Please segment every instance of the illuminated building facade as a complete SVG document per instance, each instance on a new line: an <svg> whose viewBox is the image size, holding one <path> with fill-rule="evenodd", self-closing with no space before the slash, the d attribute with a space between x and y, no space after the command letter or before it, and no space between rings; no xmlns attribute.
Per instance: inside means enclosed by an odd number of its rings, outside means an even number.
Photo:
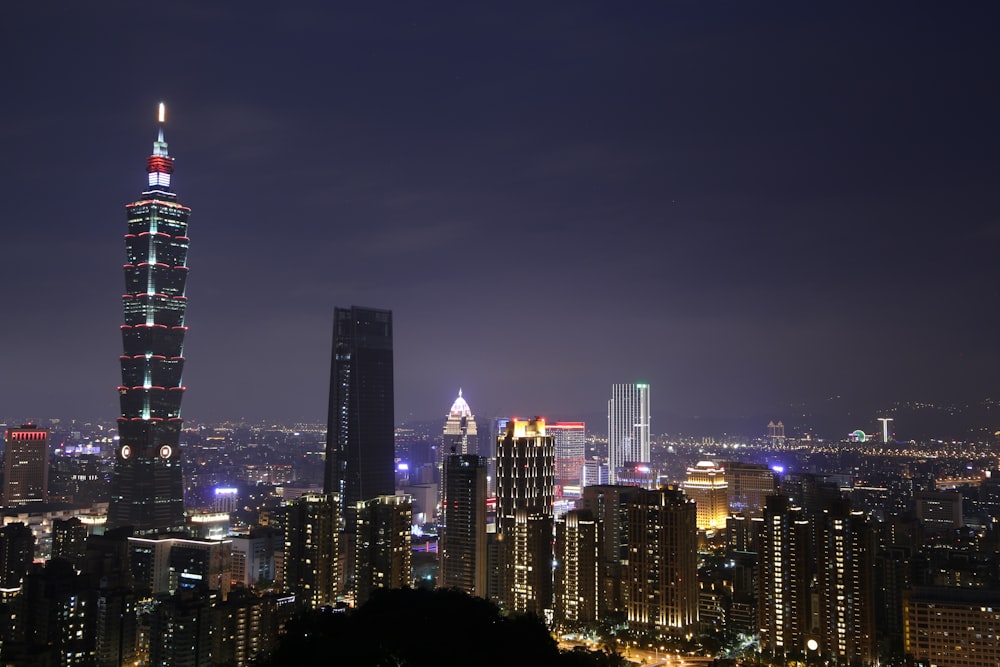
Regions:
<svg viewBox="0 0 1000 667"><path fill-rule="evenodd" d="M612 395L608 405L608 461L611 484L617 483L618 470L627 463L650 463L650 411L649 384L616 384L612 386Z"/></svg>
<svg viewBox="0 0 1000 667"><path fill-rule="evenodd" d="M585 486L582 497L577 504L578 508L591 512L597 519L601 526L601 571L602 575L601 590L601 617L607 612L624 618L627 587L623 586L624 576L624 566L627 559L628 538L627 534L627 507L631 498L640 492L639 487L615 485Z"/></svg>
<svg viewBox="0 0 1000 667"><path fill-rule="evenodd" d="M677 488L666 486L656 491L637 489L626 505L627 563L624 569L626 596L627 620L630 626L649 632L678 637L689 635L697 631L699 595L697 576L697 535L695 503Z"/></svg>
<svg viewBox="0 0 1000 667"><path fill-rule="evenodd" d="M847 499L831 503L818 523L818 552L817 575L820 605L819 616L821 630L818 649L823 658L834 658L839 665L859 660L863 664L871 664L876 656L875 642L873 577L875 544L874 534L861 511L853 511Z"/></svg>
<svg viewBox="0 0 1000 667"><path fill-rule="evenodd" d="M700 461L693 467L687 468L684 490L687 495L697 503L697 526L699 530L719 530L725 528L728 511L728 487L726 479L726 471L711 461Z"/></svg>
<svg viewBox="0 0 1000 667"><path fill-rule="evenodd" d="M440 586L447 589L456 588L474 596L487 597L486 470L486 460L480 456L455 454L447 457L444 473L443 525L440 529Z"/></svg>
<svg viewBox="0 0 1000 667"><path fill-rule="evenodd" d="M818 641L819 630L818 619L813 616L811 589L813 571L810 522L801 508L791 506L787 497L775 495L767 498L759 542L758 565L758 622L760 634L760 646L775 655L805 653L807 640Z"/></svg>
<svg viewBox="0 0 1000 667"><path fill-rule="evenodd" d="M977 589L950 587L915 587L904 596L904 652L914 665L954 665L964 667L995 667L1000 664L1000 603L995 589Z"/></svg>
<svg viewBox="0 0 1000 667"><path fill-rule="evenodd" d="M532 612L541 616L552 605L552 542L554 487L554 445L552 437L547 435L545 421L539 417L531 420L510 420L497 445L497 527L502 547L500 566L504 574L503 605L509 612Z"/></svg>
<svg viewBox="0 0 1000 667"><path fill-rule="evenodd" d="M286 505L284 548L284 589L296 594L308 607L315 608L336 603L340 579L338 552L339 526L339 502L335 494L305 494Z"/></svg>
<svg viewBox="0 0 1000 667"><path fill-rule="evenodd" d="M753 518L762 516L766 497L777 493L777 481L775 473L767 465L739 462L727 462L723 464L728 490L728 510L730 514L741 514Z"/></svg>
<svg viewBox="0 0 1000 667"><path fill-rule="evenodd" d="M121 360L122 382L118 389L121 409L118 419L119 440L111 486L108 527L132 526L138 534L185 530L185 520L180 448L183 351L185 324L189 208L181 205L170 188L174 160L169 156L162 128L147 160L148 188L136 202L126 205L128 229L125 239L127 261L124 266L125 288L123 298L124 323L121 327L124 351ZM159 122L163 122L162 104Z"/></svg>
<svg viewBox="0 0 1000 667"><path fill-rule="evenodd" d="M363 605L376 589L397 589L410 586L412 582L411 527L412 517L412 502L409 495L385 495L357 503L355 598L356 606Z"/></svg>
<svg viewBox="0 0 1000 667"><path fill-rule="evenodd" d="M567 513L564 518L556 522L555 562L554 586L555 590L554 611L556 620L572 623L587 623L600 621L602 584L601 525L589 511L574 510Z"/></svg>
<svg viewBox="0 0 1000 667"><path fill-rule="evenodd" d="M558 495L574 497L579 497L582 487L583 466L586 460L586 428L584 422L554 422L546 425L546 431L553 437L555 457L555 483Z"/></svg>
<svg viewBox="0 0 1000 667"><path fill-rule="evenodd" d="M391 495L395 492L392 312L353 306L349 308L336 308L334 312L334 331L324 484L324 493L337 493L344 509L345 530L354 531L358 502L384 495Z"/></svg>
<svg viewBox="0 0 1000 667"><path fill-rule="evenodd" d="M443 462L452 454L478 454L478 442L477 427L475 419L468 404L461 394L463 390L459 389L458 396L453 403L446 419L442 437L441 457Z"/></svg>
<svg viewBox="0 0 1000 667"><path fill-rule="evenodd" d="M49 430L32 425L25 425L19 428L7 428L5 436L5 441L3 503L3 507L16 507L34 503L44 503L48 500L49 450Z"/></svg>

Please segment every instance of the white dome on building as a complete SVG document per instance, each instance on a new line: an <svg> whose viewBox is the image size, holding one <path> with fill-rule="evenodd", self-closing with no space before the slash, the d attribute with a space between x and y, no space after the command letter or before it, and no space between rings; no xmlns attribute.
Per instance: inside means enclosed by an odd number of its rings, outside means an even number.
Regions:
<svg viewBox="0 0 1000 667"><path fill-rule="evenodd" d="M460 388L458 396L452 405L450 411L450 416L461 417L471 417L472 413L468 404L462 396L462 391Z"/></svg>

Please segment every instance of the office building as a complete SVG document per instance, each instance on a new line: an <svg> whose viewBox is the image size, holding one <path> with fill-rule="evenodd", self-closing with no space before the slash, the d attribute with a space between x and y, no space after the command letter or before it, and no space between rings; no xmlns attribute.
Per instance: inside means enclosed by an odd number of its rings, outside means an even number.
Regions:
<svg viewBox="0 0 1000 667"><path fill-rule="evenodd" d="M504 580L502 605L512 612L532 612L541 616L552 604L552 546L554 483L554 445L552 437L546 434L545 421L539 417L531 420L510 420L502 437L497 440L497 528L502 545L501 564Z"/></svg>
<svg viewBox="0 0 1000 667"><path fill-rule="evenodd" d="M916 665L936 665L942 667L995 667L1000 664L1000 605L996 589L917 586L906 594L904 606L904 649L907 656Z"/></svg>
<svg viewBox="0 0 1000 667"><path fill-rule="evenodd" d="M467 402L463 397L461 388L459 389L458 396L453 403L447 416L442 436L441 458L443 463L451 454L479 454L476 420Z"/></svg>
<svg viewBox="0 0 1000 667"><path fill-rule="evenodd" d="M557 620L568 623L592 623L601 620L600 612L603 607L601 600L603 583L601 546L601 525L588 510L572 510L556 523L554 590L554 615Z"/></svg>
<svg viewBox="0 0 1000 667"><path fill-rule="evenodd" d="M487 597L486 547L486 462L484 458L476 455L455 454L447 457L444 472L443 522L439 529L440 569L439 586L447 589L456 588L474 596Z"/></svg>
<svg viewBox="0 0 1000 667"><path fill-rule="evenodd" d="M338 539L339 503L336 494L304 494L285 506L284 570L283 579L285 590L294 593L306 605L314 609L327 605L333 605L337 600L340 580Z"/></svg>
<svg viewBox="0 0 1000 667"><path fill-rule="evenodd" d="M45 503L48 499L49 463L49 431L30 424L17 428L7 428L5 438L3 506L8 508L17 507L34 503Z"/></svg>
<svg viewBox="0 0 1000 667"><path fill-rule="evenodd" d="M618 472L626 463L650 463L650 405L648 384L614 384L612 388L612 396L608 404L608 459L610 483L616 484Z"/></svg>
<svg viewBox="0 0 1000 667"><path fill-rule="evenodd" d="M182 423L180 408L185 387L181 383L185 326L189 207L182 206L170 188L174 166L162 134L163 110L161 105L159 136L147 161L148 187L135 202L127 205L125 284L123 298L124 323L121 327L123 346L121 361L122 382L118 389L120 404L118 423L119 439L112 479L107 523L110 528L130 526L140 535L186 529L179 440Z"/></svg>
<svg viewBox="0 0 1000 667"><path fill-rule="evenodd" d="M583 488L600 485L608 485L610 477L608 465L597 459L585 460L583 468L581 483Z"/></svg>
<svg viewBox="0 0 1000 667"><path fill-rule="evenodd" d="M334 312L334 328L324 484L324 493L337 493L343 508L345 530L354 531L357 502L395 493L394 468L394 405L393 382L392 312L354 306L349 308L336 308Z"/></svg>
<svg viewBox="0 0 1000 667"><path fill-rule="evenodd" d="M920 491L915 494L916 515L927 532L936 534L949 532L963 526L963 497L958 491Z"/></svg>
<svg viewBox="0 0 1000 667"><path fill-rule="evenodd" d="M699 530L706 531L720 530L725 528L728 511L728 487L726 477L726 471L711 461L700 461L693 467L687 467L684 490L688 497L695 501L697 505L697 526Z"/></svg>
<svg viewBox="0 0 1000 667"><path fill-rule="evenodd" d="M677 488L666 486L656 491L638 489L626 504L627 538L627 563L624 569L628 626L645 632L676 637L688 637L697 631L699 594L697 575L697 510L694 502Z"/></svg>
<svg viewBox="0 0 1000 667"><path fill-rule="evenodd" d="M777 479L775 473L766 465L731 461L723 464L728 490L728 513L733 514L741 514L751 518L762 517L765 498L777 492Z"/></svg>
<svg viewBox="0 0 1000 667"><path fill-rule="evenodd" d="M357 503L356 513L355 606L363 605L376 589L396 589L410 586L412 582L411 525L412 502L408 495L385 495Z"/></svg>
<svg viewBox="0 0 1000 667"><path fill-rule="evenodd" d="M555 456L555 474L556 496L578 497L581 493L583 469L586 458L586 430L584 422L555 422L546 424L546 432L553 437Z"/></svg>

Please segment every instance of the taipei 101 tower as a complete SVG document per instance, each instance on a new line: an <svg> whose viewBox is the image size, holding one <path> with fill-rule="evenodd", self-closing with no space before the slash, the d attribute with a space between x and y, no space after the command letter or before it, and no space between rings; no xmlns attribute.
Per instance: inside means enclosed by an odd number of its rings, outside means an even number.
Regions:
<svg viewBox="0 0 1000 667"><path fill-rule="evenodd" d="M148 186L137 201L126 205L127 217L125 283L123 310L121 370L119 432L107 524L109 528L131 526L138 535L185 530L185 522L179 438L181 429L180 405L184 390L181 381L184 359L182 355L186 301L188 208L179 204L170 186L174 163L163 136L164 104L159 105L160 132L146 163Z"/></svg>

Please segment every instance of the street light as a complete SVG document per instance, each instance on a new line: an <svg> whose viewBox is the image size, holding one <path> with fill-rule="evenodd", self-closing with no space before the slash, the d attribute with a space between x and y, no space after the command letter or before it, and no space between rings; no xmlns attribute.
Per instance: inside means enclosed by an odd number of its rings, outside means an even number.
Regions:
<svg viewBox="0 0 1000 667"><path fill-rule="evenodd" d="M815 638L809 638L806 643L807 653L806 658L807 665L816 664L816 661L819 644Z"/></svg>

